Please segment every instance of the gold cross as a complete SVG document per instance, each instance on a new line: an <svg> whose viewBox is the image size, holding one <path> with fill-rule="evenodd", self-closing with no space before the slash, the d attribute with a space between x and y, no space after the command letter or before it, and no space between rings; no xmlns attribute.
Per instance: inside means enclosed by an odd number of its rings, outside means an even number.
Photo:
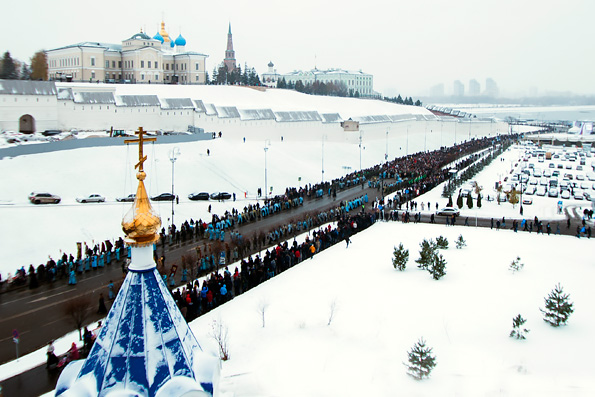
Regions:
<svg viewBox="0 0 595 397"><path fill-rule="evenodd" d="M144 138L145 132L142 127L139 127L138 131L135 131L135 135L137 135L140 137L138 139L134 139L124 140L125 144L134 143L139 142L139 162L135 166L135 168L138 168L142 173L143 169L143 163L147 160L147 156L143 156L143 143L145 142L156 141L156 138Z"/></svg>

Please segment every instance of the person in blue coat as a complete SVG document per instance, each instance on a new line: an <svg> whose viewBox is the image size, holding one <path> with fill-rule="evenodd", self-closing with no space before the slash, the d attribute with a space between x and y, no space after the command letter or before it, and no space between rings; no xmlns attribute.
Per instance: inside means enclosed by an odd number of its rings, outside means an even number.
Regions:
<svg viewBox="0 0 595 397"><path fill-rule="evenodd" d="M114 288L114 284L112 280L110 280L110 282L108 285L108 297L111 301L112 300L115 298Z"/></svg>
<svg viewBox="0 0 595 397"><path fill-rule="evenodd" d="M227 291L228 293L226 286L224 282L220 289L221 303L222 303L226 302L227 298Z"/></svg>
<svg viewBox="0 0 595 397"><path fill-rule="evenodd" d="M77 281L76 280L76 274L73 268L70 272L68 285L76 285Z"/></svg>

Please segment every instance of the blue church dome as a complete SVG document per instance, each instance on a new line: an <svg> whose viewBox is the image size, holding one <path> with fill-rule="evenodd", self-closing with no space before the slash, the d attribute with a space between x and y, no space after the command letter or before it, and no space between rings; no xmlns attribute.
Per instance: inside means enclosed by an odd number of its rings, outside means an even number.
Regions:
<svg viewBox="0 0 595 397"><path fill-rule="evenodd" d="M186 45L186 41L181 34L176 38L175 43L175 45L178 46L184 46Z"/></svg>
<svg viewBox="0 0 595 397"><path fill-rule="evenodd" d="M161 36L159 32L153 37L153 39L158 40L163 44L164 43L164 39L163 36Z"/></svg>
<svg viewBox="0 0 595 397"><path fill-rule="evenodd" d="M175 47L175 45L174 41L170 41L170 47L173 48Z"/></svg>

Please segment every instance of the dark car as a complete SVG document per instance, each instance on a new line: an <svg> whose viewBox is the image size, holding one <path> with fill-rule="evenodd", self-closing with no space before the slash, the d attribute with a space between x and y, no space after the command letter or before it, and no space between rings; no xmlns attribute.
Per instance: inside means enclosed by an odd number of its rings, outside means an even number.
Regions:
<svg viewBox="0 0 595 397"><path fill-rule="evenodd" d="M188 195L188 199L195 201L200 200L209 200L209 193L205 192L198 192L200 193L195 192Z"/></svg>
<svg viewBox="0 0 595 397"><path fill-rule="evenodd" d="M175 195L174 195L170 193L163 193L156 196L152 197L151 196L151 200L156 201L171 201L175 200Z"/></svg>
<svg viewBox="0 0 595 397"><path fill-rule="evenodd" d="M210 195L210 199L215 200L221 200L230 199L232 195L226 192L215 192Z"/></svg>
<svg viewBox="0 0 595 397"><path fill-rule="evenodd" d="M116 201L121 202L132 202L135 200L135 196L137 196L133 193L125 197L122 197L116 198Z"/></svg>

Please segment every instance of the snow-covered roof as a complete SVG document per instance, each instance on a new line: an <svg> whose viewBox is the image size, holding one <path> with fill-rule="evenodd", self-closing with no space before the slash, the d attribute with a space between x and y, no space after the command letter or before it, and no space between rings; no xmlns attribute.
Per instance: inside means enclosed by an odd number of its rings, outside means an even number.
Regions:
<svg viewBox="0 0 595 397"><path fill-rule="evenodd" d="M274 112L270 109L238 109L240 116L241 120L275 120L275 116Z"/></svg>
<svg viewBox="0 0 595 397"><path fill-rule="evenodd" d="M142 106L161 106L158 95L121 95L116 97L116 105L119 106L129 107Z"/></svg>
<svg viewBox="0 0 595 397"><path fill-rule="evenodd" d="M57 95L57 90L54 82L44 81L13 80L0 80L0 95Z"/></svg>
<svg viewBox="0 0 595 397"><path fill-rule="evenodd" d="M195 111L201 113L206 113L206 109L204 104L202 100L193 100L193 101L195 105Z"/></svg>
<svg viewBox="0 0 595 397"><path fill-rule="evenodd" d="M204 105L205 113L208 115L213 116L217 115L216 105L208 103L203 103Z"/></svg>
<svg viewBox="0 0 595 397"><path fill-rule="evenodd" d="M110 51L122 51L122 44L117 44L97 42L81 42L61 47L56 48L49 51L53 51L65 49L82 47L103 49Z"/></svg>
<svg viewBox="0 0 595 397"><path fill-rule="evenodd" d="M415 116L411 114L399 114L397 115L390 115L388 116L392 122L400 122L405 121L416 120Z"/></svg>
<svg viewBox="0 0 595 397"><path fill-rule="evenodd" d="M60 100L70 100L74 101L74 97L73 92L71 88L59 88L58 91L57 98Z"/></svg>
<svg viewBox="0 0 595 397"><path fill-rule="evenodd" d="M366 116L354 117L353 119L360 122L360 124L378 123L382 123L389 122L392 120L386 115L368 115L370 116Z"/></svg>
<svg viewBox="0 0 595 397"><path fill-rule="evenodd" d="M155 267L146 271L129 271L107 318L87 358L70 363L61 374L56 387L56 396L103 396L114 392L138 396L173 395L179 396L189 392L212 395L219 368L218 359L204 353L179 310L158 271Z"/></svg>
<svg viewBox="0 0 595 397"><path fill-rule="evenodd" d="M319 113L315 111L291 111L287 112L283 111L284 112L275 112L276 120L279 122L291 122L312 121L321 121L322 119Z"/></svg>
<svg viewBox="0 0 595 397"><path fill-rule="evenodd" d="M75 103L84 104L115 104L116 102L114 96L112 92L82 92L78 91L72 93Z"/></svg>
<svg viewBox="0 0 595 397"><path fill-rule="evenodd" d="M217 114L219 118L238 118L241 116L240 115L237 108L236 107L222 106L217 106L216 108Z"/></svg>
<svg viewBox="0 0 595 397"><path fill-rule="evenodd" d="M334 123L342 121L342 119L339 113L324 113L326 114L321 114L323 123Z"/></svg>
<svg viewBox="0 0 595 397"><path fill-rule="evenodd" d="M190 98L161 98L161 105L163 109L194 109L194 104Z"/></svg>

